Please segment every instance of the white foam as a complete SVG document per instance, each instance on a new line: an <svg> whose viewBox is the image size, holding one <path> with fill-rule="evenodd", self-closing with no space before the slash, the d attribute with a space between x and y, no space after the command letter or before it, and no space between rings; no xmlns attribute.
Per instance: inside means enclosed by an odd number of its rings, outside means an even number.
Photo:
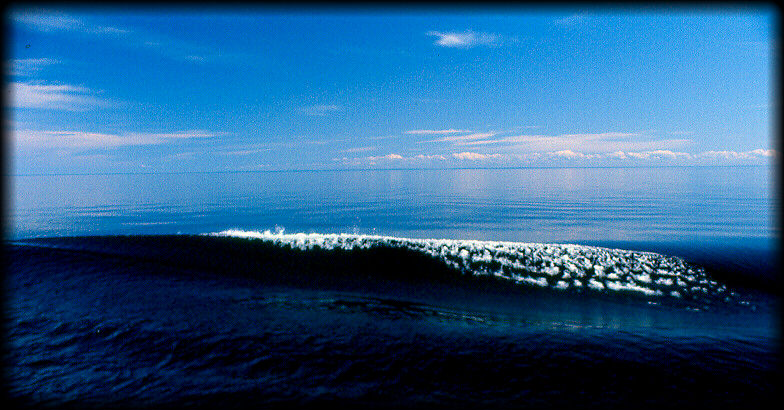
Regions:
<svg viewBox="0 0 784 410"><path fill-rule="evenodd" d="M708 279L703 268L688 265L681 259L649 252L642 252L577 245L465 240L403 238L379 235L296 233L250 231L233 229L207 235L261 240L301 250L319 248L328 250L337 249L367 249L373 247L382 247L404 248L427 254L464 273L499 277L521 283L542 287L550 286L561 289L587 287L597 291L633 292L649 296L667 295L678 298L688 295L718 294L725 291L725 287Z"/></svg>

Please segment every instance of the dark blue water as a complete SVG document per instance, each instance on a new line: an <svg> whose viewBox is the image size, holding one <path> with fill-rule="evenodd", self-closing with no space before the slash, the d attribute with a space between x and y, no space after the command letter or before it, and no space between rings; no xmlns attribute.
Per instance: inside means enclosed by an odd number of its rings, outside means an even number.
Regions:
<svg viewBox="0 0 784 410"><path fill-rule="evenodd" d="M773 398L779 358L777 251L778 201L771 168L572 169L355 171L201 174L12 176L7 239L6 381L9 397L19 406L84 408L281 407L299 406L493 408L764 406ZM235 229L231 235L203 235ZM538 243L588 245L570 247Z"/></svg>

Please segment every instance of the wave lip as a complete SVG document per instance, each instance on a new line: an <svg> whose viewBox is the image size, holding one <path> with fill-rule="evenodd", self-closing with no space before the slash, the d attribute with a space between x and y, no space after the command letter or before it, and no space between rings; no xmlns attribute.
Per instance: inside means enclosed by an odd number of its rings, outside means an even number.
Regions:
<svg viewBox="0 0 784 410"><path fill-rule="evenodd" d="M680 299L725 300L735 299L737 295L722 284L710 279L704 268L688 263L680 258L655 253L569 244L554 244L442 239L421 239L371 235L345 234L296 233L248 231L233 229L207 235L260 240L305 251L311 249L342 250L366 249L377 247L403 248L426 254L465 274L494 276L530 286L565 290L569 289L605 292L624 292L653 297L667 297Z"/></svg>

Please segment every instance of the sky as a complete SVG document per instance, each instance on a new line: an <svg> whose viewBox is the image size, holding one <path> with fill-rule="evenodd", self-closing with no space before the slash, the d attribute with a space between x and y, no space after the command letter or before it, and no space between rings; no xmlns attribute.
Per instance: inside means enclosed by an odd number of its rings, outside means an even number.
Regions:
<svg viewBox="0 0 784 410"><path fill-rule="evenodd" d="M286 170L568 166L763 165L777 159L775 102L778 16L772 8L524 8L317 8L225 7L28 8L19 6L6 9L5 99L4 135L8 160L7 175L74 173L241 171Z"/></svg>

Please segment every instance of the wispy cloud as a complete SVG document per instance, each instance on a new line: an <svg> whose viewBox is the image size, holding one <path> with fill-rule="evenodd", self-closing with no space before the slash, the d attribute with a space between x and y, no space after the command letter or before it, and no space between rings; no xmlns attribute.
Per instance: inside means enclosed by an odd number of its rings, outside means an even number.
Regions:
<svg viewBox="0 0 784 410"><path fill-rule="evenodd" d="M655 138L644 132L623 132L581 133L550 135L533 134L513 135L508 135L517 128L503 131L473 132L455 129L435 130L416 130L406 131L407 134L426 135L444 135L438 138L422 140L416 143L447 143L455 147L488 147L492 146L494 151L500 150L513 153L534 152L551 152L564 151L597 153L619 151L650 151L660 149L680 148L692 144L692 140L684 138Z"/></svg>
<svg viewBox="0 0 784 410"><path fill-rule="evenodd" d="M219 52L184 40L165 38L158 36L153 36L143 33L136 33L135 38L129 45L149 50L171 60L200 64L214 61L223 55Z"/></svg>
<svg viewBox="0 0 784 410"><path fill-rule="evenodd" d="M261 143L231 144L223 147L219 150L214 150L212 151L220 155L233 156L241 156L257 154L271 151L285 146L288 144L280 142L276 143L268 142L270 143ZM211 136L219 136L230 135L229 133L221 132L214 132L200 131L208 134Z"/></svg>
<svg viewBox="0 0 784 410"><path fill-rule="evenodd" d="M213 132L202 130L183 131L168 133L154 133L132 132L116 134L76 131L49 131L27 130L15 130L10 133L15 146L34 148L55 148L76 149L99 148L109 148L126 146L149 145L157 145L179 140L202 138L208 138L225 135L226 133Z"/></svg>
<svg viewBox="0 0 784 410"><path fill-rule="evenodd" d="M405 134L424 135L437 135L446 134L465 133L472 132L469 130L447 129L443 130L428 130L419 129L415 130L404 131Z"/></svg>
<svg viewBox="0 0 784 410"><path fill-rule="evenodd" d="M618 139L624 139L640 135L635 133L606 132L608 133L565 134L555 135L516 135L490 139L482 139L463 143L466 145L509 144L521 144L536 145L540 148L547 149L555 149L557 145L561 145L581 143L585 141L594 141ZM488 136L495 136L495 133Z"/></svg>
<svg viewBox="0 0 784 410"><path fill-rule="evenodd" d="M221 155L238 156L240 156L258 154L264 152L272 151L271 150L271 148L266 148L262 149L241 150L227 151L221 151L217 152Z"/></svg>
<svg viewBox="0 0 784 410"><path fill-rule="evenodd" d="M250 53L242 52L229 52L227 47L217 48L193 41L189 39L167 37L159 34L151 34L140 31L136 31L132 40L127 44L134 47L139 47L151 51L165 58L175 61L198 64L198 65L223 61L231 63L233 67L244 67L251 63L253 57Z"/></svg>
<svg viewBox="0 0 784 410"><path fill-rule="evenodd" d="M16 108L29 108L74 111L82 111L94 108L105 107L111 105L107 100L97 97L94 91L85 87L66 84L39 84L23 82L13 82L6 85L7 104Z"/></svg>
<svg viewBox="0 0 784 410"><path fill-rule="evenodd" d="M490 159L494 160L521 161L539 160L580 161L588 160L629 161L639 160L698 161L710 159L719 160L749 160L776 157L775 151L760 149L742 152L730 151L710 151L699 153L690 153L683 149L694 145L693 140L686 138L657 138L649 133L656 131L624 132L578 133L551 135L508 135L512 130L500 131L474 132L452 128L440 130L420 129L405 131L406 135L439 136L439 138L421 140L416 143L442 143L447 147L469 149L465 151L459 151L444 157L449 159L481 161ZM690 131L673 131L667 133L676 136L685 136L694 133ZM434 154L424 153L409 159L420 159L429 158ZM488 150L494 153L481 152Z"/></svg>
<svg viewBox="0 0 784 410"><path fill-rule="evenodd" d="M422 141L418 141L418 143L448 142L452 142L456 145L470 145L470 141L479 140L495 136L498 133L494 132L486 132L484 133L475 133L464 135L450 135L435 139Z"/></svg>
<svg viewBox="0 0 784 410"><path fill-rule="evenodd" d="M477 32L469 30L461 32L450 32L430 31L425 34L436 37L434 44L442 47L461 48L469 48L479 46L494 46L500 44L501 37L497 34Z"/></svg>
<svg viewBox="0 0 784 410"><path fill-rule="evenodd" d="M11 19L33 29L44 32L67 31L89 33L116 34L124 34L129 32L127 30L111 26L105 26L91 23L83 19L56 12L23 12L11 14Z"/></svg>
<svg viewBox="0 0 784 410"><path fill-rule="evenodd" d="M30 76L36 74L45 67L52 65L58 64L59 60L48 58L31 58L27 59L17 59L11 60L6 63L6 71L8 75L17 76Z"/></svg>
<svg viewBox="0 0 784 410"><path fill-rule="evenodd" d="M639 133L617 132L607 132L603 133L566 134L554 135L517 135L494 138L495 134L491 135L487 138L459 139L451 140L455 145L470 146L497 146L501 149L517 151L541 152L546 151L551 152L565 150L589 152L635 151L646 150L669 149L687 146L693 142L689 139L679 138L659 139Z"/></svg>
<svg viewBox="0 0 784 410"><path fill-rule="evenodd" d="M375 156L367 157L368 160L372 161L376 161L382 159L397 160L401 160L404 158L401 155L392 153L384 156Z"/></svg>
<svg viewBox="0 0 784 410"><path fill-rule="evenodd" d="M171 59L199 64L214 60L224 55L219 51L191 43L185 40L165 38L158 34L153 35L140 31L92 23L94 19L69 15L62 13L48 11L13 13L11 19L18 24L43 32L52 33L66 32L99 35L109 38L121 40L124 46L144 48Z"/></svg>
<svg viewBox="0 0 784 410"><path fill-rule="evenodd" d="M302 114L310 116L326 116L338 112L342 111L342 107L338 105L313 105L311 106L301 107L297 110Z"/></svg>

